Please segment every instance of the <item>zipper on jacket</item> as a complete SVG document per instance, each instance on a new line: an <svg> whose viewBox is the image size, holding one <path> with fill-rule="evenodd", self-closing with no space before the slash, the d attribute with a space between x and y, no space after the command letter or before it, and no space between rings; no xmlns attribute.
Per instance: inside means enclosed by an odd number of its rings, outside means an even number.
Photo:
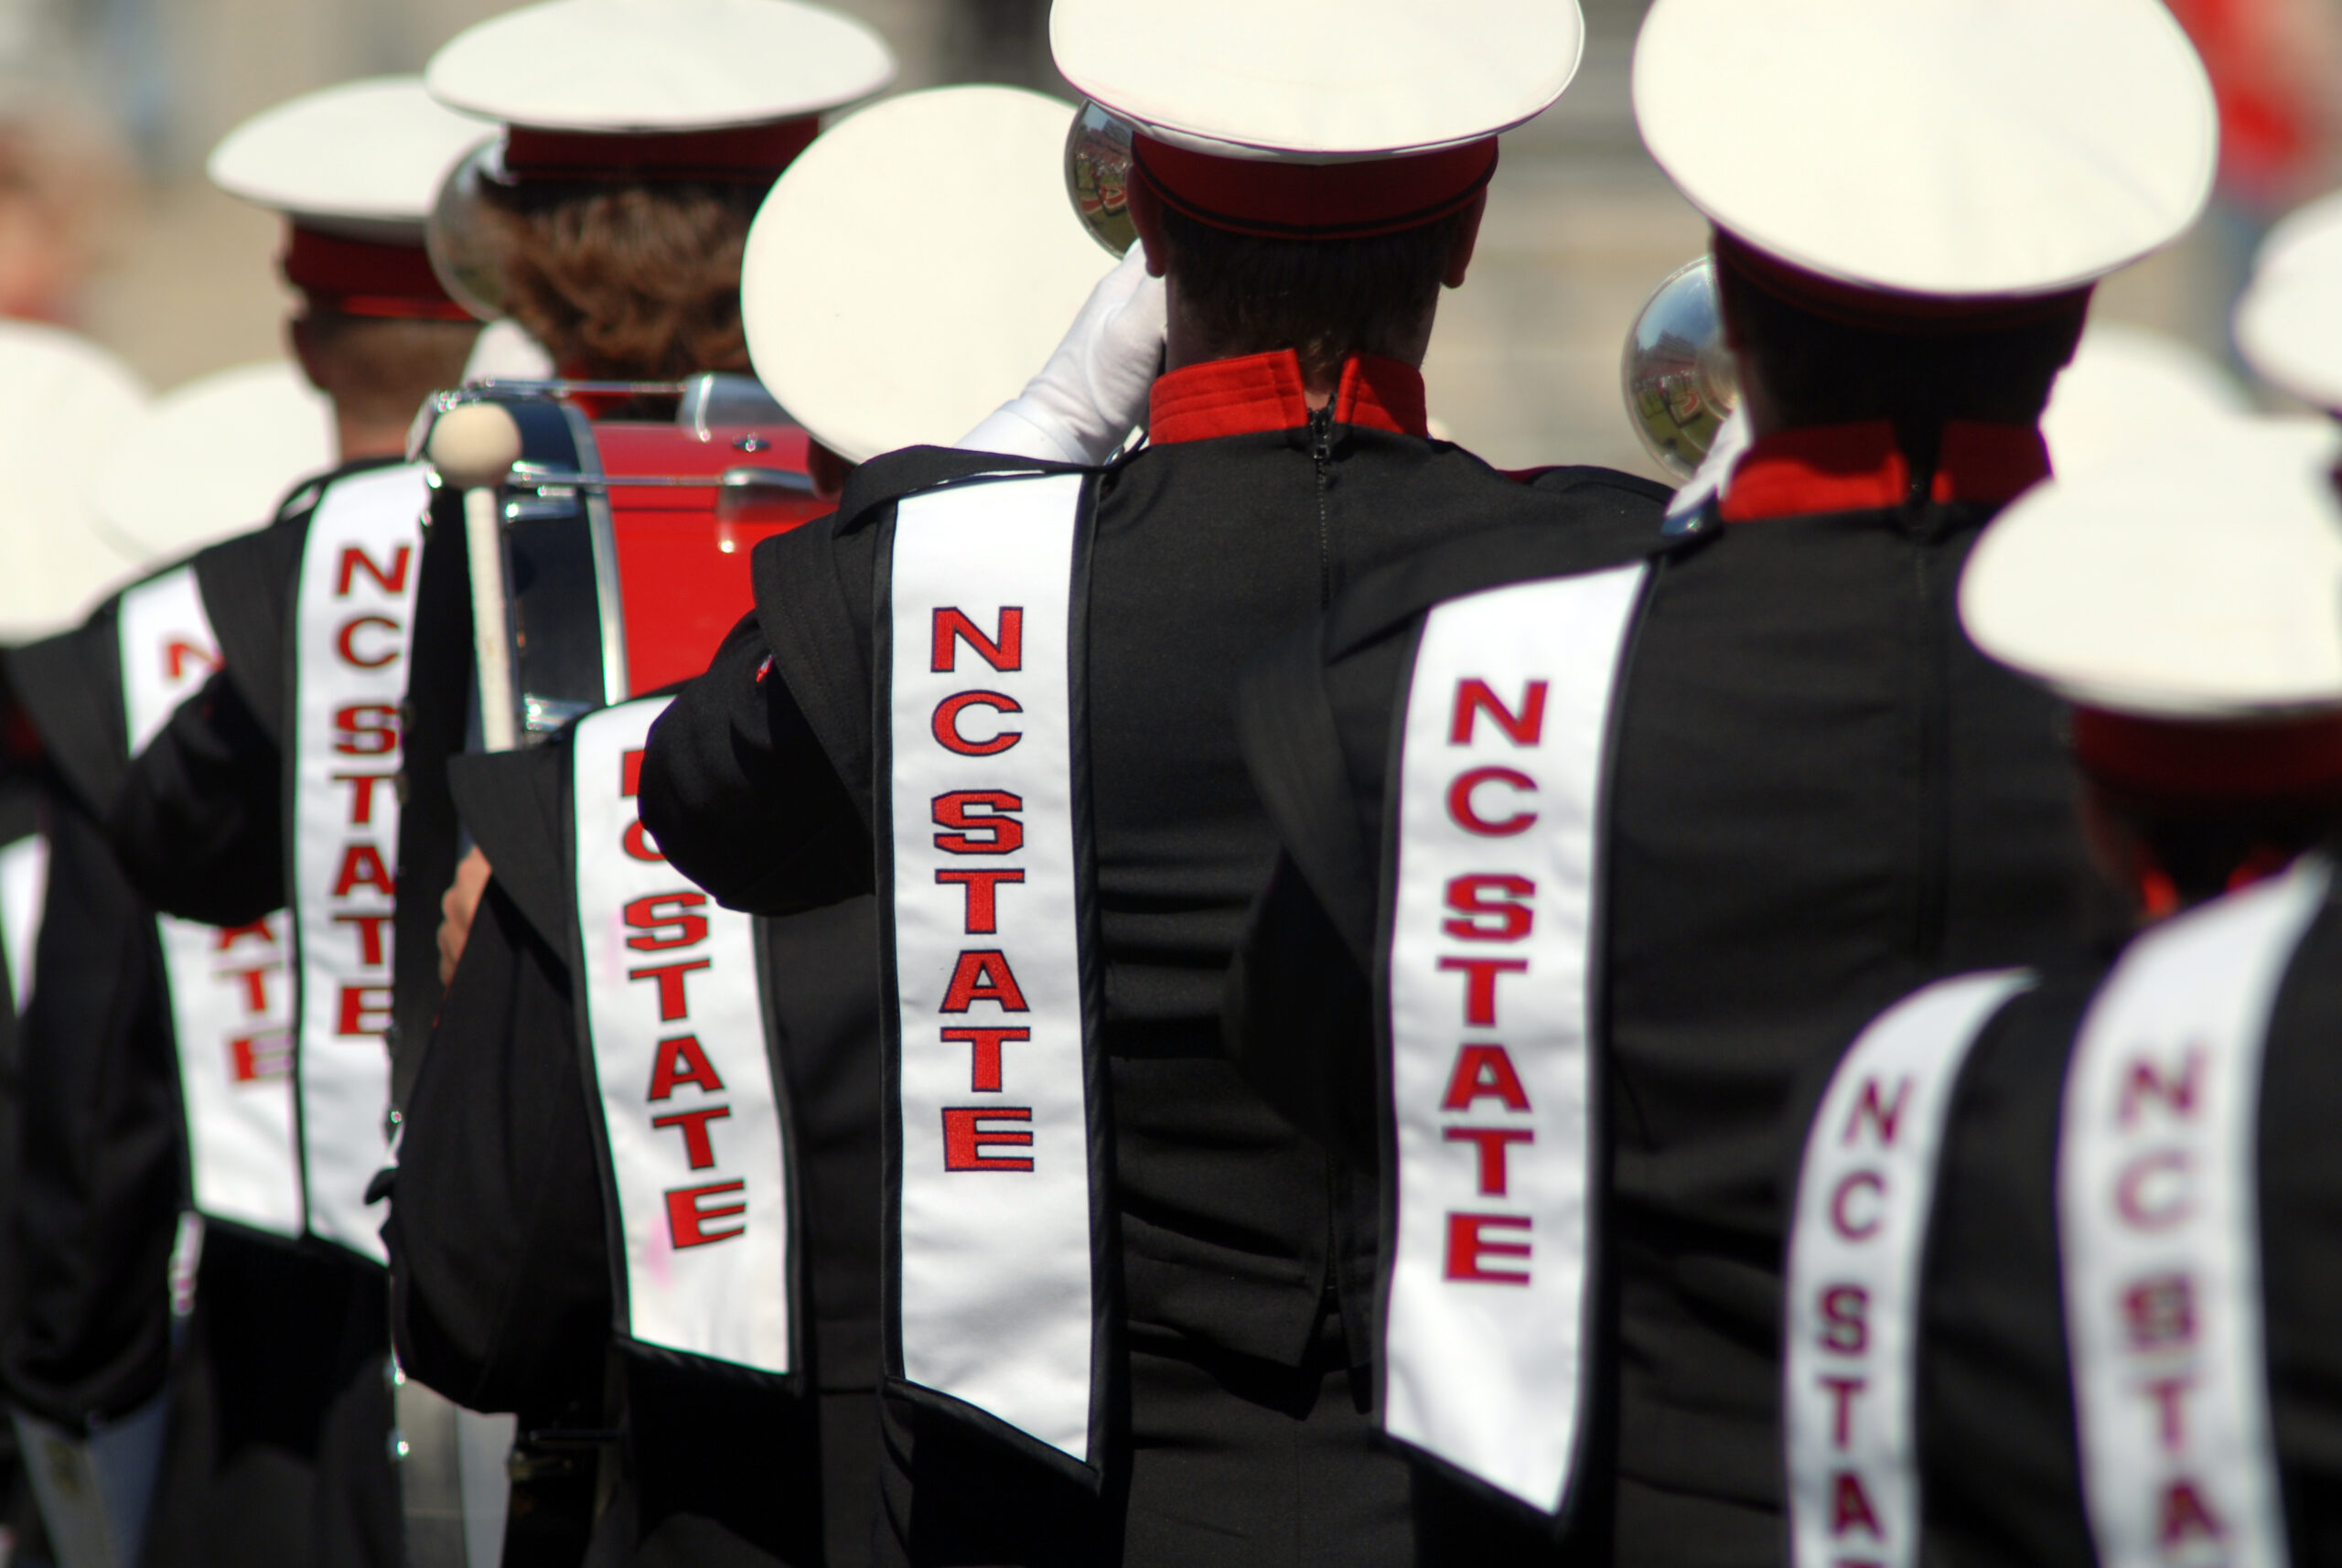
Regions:
<svg viewBox="0 0 2342 1568"><path fill-rule="evenodd" d="M1330 478L1328 467L1332 447L1333 412L1330 403L1327 407L1310 410L1308 416L1311 455L1315 467L1317 537L1320 569L1320 609L1330 606L1331 587L1330 532L1327 495Z"/></svg>

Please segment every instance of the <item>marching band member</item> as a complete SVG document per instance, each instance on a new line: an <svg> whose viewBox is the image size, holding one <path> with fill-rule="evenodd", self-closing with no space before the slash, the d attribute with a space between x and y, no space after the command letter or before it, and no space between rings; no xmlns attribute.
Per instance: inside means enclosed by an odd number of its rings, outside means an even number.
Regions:
<svg viewBox="0 0 2342 1568"><path fill-rule="evenodd" d="M882 1562L1403 1563L1415 1554L1404 1467L1376 1446L1359 1397L1371 1314L1367 1194L1218 1059L1219 977L1273 842L1242 779L1228 703L1242 662L1359 576L1436 539L1474 532L1656 528L1663 491L1606 470L1562 468L1521 484L1425 433L1421 363L1441 288L1464 283L1502 132L1550 106L1575 70L1582 25L1571 0L1534 0L1434 14L1399 0L1260 6L1059 0L1051 20L1057 63L1078 88L1137 124L1129 210L1166 295L1166 372L1152 382L1148 445L1103 470L920 447L864 465L832 519L759 546L757 608L653 728L640 779L641 819L673 865L734 909L786 917L877 896L887 1155Z"/></svg>
<svg viewBox="0 0 2342 1568"><path fill-rule="evenodd" d="M365 1013L343 1016L338 950L367 933L319 918L323 890L291 875L280 800L318 793L285 763L318 725L314 623L332 617L337 585L362 591L401 575L396 551L424 504L420 471L399 465L413 410L431 390L459 376L478 326L437 282L423 248L423 222L446 171L488 131L434 103L414 79L375 79L312 93L254 117L215 149L209 173L221 188L287 218L282 268L302 301L287 329L304 374L328 400L339 466L292 487L269 526L220 544L128 591L70 650L81 686L44 679L49 691L87 691L92 713L110 703L125 723L91 811L107 822L129 886L173 918L157 926L134 901L103 929L164 985L120 988L165 1030L132 1072L83 1058L75 1071L126 1105L158 1099L168 1131L137 1135L122 1114L83 1135L68 1161L136 1159L154 1170L155 1200L123 1218L143 1259L168 1251L177 1204L208 1222L196 1290L209 1428L199 1434L190 1532L237 1561L390 1564L400 1552L381 1363L387 1337L379 1248L364 1221L363 1190L380 1159L385 1069ZM396 659L397 616L381 606L344 640L355 658ZM142 1286L109 1297L160 1318L162 1278L140 1262ZM113 1245L96 1230L57 1239L75 1250ZM387 888L384 843L364 877Z"/></svg>
<svg viewBox="0 0 2342 1568"><path fill-rule="evenodd" d="M1978 656L1953 613L1958 570L1987 519L2048 470L2036 419L2081 328L2093 280L2177 237L2203 207L2214 163L2212 104L2200 64L2161 5L2050 0L2019 9L1852 0L1657 0L1634 58L1635 111L1652 155L1712 224L1724 317L1753 438L1719 493L1660 532L1454 542L1361 584L1255 671L1242 696L1245 756L1286 848L1230 979L1230 1030L1246 1071L1304 1124L1323 1129L1380 1182L1386 1312L1377 1326L1383 1430L1480 1491L1479 1513L1613 1541L1619 1561L1692 1564L1778 1561L1781 1115L1793 1084L1887 1000L1943 972L2021 959L2068 937L2082 868L2047 697Z"/></svg>
<svg viewBox="0 0 2342 1568"><path fill-rule="evenodd" d="M2289 422L2197 438L2035 491L1985 532L1961 585L1962 618L1983 651L2072 701L2071 747L2096 859L2146 927L2113 957L1960 975L1919 990L1870 1024L1834 1068L1808 1133L1789 1248L1786 1415L1795 1560L2044 1565L2342 1562L2342 1477L2331 1441L2342 1374L2329 1322L2337 1196L2335 969L2342 946L2328 852L2342 813L2342 514L2331 477L2338 449L2332 429Z"/></svg>
<svg viewBox="0 0 2342 1568"><path fill-rule="evenodd" d="M460 957L406 1112L390 1239L405 1334L418 1339L411 1369L468 1388L539 1337L615 1338L625 1387L627 1476L602 1524L614 1561L661 1561L688 1541L694 1563L866 1563L875 1523L879 1321L879 1056L872 899L759 924L715 908L635 838L624 764L668 698L658 694L603 710L546 746L461 761L454 779L468 828L496 869L478 914L464 912ZM1066 202L1059 164L1072 106L1018 90L971 86L895 98L839 123L797 159L766 201L747 247L742 302L749 345L768 382L826 449L849 461L956 434L1018 385L1109 264ZM716 955L717 972L689 976L689 1022L660 1025L650 987L603 984L603 952L627 953L636 966ZM914 207L897 196L910 167L931 187ZM713 1189L678 1219L671 1201Z"/></svg>

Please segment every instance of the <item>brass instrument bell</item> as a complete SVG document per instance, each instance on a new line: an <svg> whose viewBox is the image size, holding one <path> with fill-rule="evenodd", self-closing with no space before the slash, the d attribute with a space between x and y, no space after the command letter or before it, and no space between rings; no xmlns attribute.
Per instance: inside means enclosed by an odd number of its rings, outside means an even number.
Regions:
<svg viewBox="0 0 2342 1568"><path fill-rule="evenodd" d="M505 288L501 252L492 219L486 209L485 186L504 183L501 137L488 139L457 163L443 182L425 226L425 250L441 285L459 305L484 322L500 319Z"/></svg>
<svg viewBox="0 0 2342 1568"><path fill-rule="evenodd" d="M1680 479L1690 479L1714 442L1716 434L1739 400L1735 367L1724 341L1712 257L1704 254L1672 272L1659 286L1638 314L1625 343L1621 367L1622 391L1629 421L1653 458Z"/></svg>
<svg viewBox="0 0 2342 1568"><path fill-rule="evenodd" d="M1085 227L1103 247L1117 257L1125 254L1138 237L1127 209L1127 188L1133 160L1133 125L1093 102L1084 100L1069 129L1065 153L1065 175L1069 196Z"/></svg>

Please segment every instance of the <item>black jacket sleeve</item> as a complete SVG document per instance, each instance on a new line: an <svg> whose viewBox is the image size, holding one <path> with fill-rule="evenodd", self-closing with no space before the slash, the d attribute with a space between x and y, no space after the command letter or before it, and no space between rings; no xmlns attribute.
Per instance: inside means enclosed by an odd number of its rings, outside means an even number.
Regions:
<svg viewBox="0 0 2342 1568"><path fill-rule="evenodd" d="M184 702L163 730L128 767L106 823L125 871L142 894L167 913L215 924L238 926L285 905L283 756L238 683L223 671Z"/></svg>
<svg viewBox="0 0 2342 1568"><path fill-rule="evenodd" d="M753 615L729 633L706 673L686 686L650 731L639 792L642 821L671 863L727 907L758 914L788 914L828 906L871 890L872 851L868 830L773 660Z"/></svg>
<svg viewBox="0 0 2342 1568"><path fill-rule="evenodd" d="M501 886L490 880L408 1102L386 1240L392 1258L393 1331L403 1367L421 1380L467 1407L491 1412L558 1406L597 1392L612 1311L600 1177L582 1076L566 967Z"/></svg>

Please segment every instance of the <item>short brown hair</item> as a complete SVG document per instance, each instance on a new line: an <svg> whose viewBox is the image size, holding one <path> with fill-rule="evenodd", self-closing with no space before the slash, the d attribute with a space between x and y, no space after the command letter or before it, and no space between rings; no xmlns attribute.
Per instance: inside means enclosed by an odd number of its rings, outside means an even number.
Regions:
<svg viewBox="0 0 2342 1568"><path fill-rule="evenodd" d="M491 188L487 209L502 227L508 314L545 346L564 371L607 379L671 380L704 371L747 371L748 360L740 316L739 282L745 239L766 188L756 183L685 182L627 185L564 181L528 181Z"/></svg>
<svg viewBox="0 0 2342 1568"><path fill-rule="evenodd" d="M356 423L374 426L403 425L432 392L458 385L479 328L475 322L355 316L313 308L303 317L305 363L319 390L333 401L339 414Z"/></svg>
<svg viewBox="0 0 2342 1568"><path fill-rule="evenodd" d="M1362 239L1312 241L1257 237L1219 229L1182 214L1166 204L1161 208L1167 270L1176 284L1181 303L1220 353L1240 354L1291 348L1300 357L1305 378L1332 381L1346 360L1359 354L1386 354L1413 337L1434 305L1468 214L1462 212L1399 232Z"/></svg>

